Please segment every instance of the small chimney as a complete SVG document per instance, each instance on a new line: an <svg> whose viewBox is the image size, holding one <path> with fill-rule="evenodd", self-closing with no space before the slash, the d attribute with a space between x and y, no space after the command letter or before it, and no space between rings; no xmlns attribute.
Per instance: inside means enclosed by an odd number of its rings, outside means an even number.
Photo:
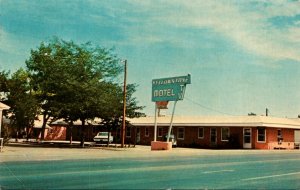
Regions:
<svg viewBox="0 0 300 190"><path fill-rule="evenodd" d="M266 108L266 116L268 116L268 112L269 112L268 108Z"/></svg>

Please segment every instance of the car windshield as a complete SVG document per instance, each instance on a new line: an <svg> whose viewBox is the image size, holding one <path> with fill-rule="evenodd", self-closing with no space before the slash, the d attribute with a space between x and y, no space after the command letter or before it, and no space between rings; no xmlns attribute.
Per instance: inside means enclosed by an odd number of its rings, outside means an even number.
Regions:
<svg viewBox="0 0 300 190"><path fill-rule="evenodd" d="M98 136L107 136L108 134L108 132L100 132L99 131Z"/></svg>

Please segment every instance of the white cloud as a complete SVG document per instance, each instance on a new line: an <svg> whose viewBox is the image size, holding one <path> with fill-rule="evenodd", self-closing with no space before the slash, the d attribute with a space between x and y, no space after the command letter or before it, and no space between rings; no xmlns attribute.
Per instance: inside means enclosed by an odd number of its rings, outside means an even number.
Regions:
<svg viewBox="0 0 300 190"><path fill-rule="evenodd" d="M296 28L295 27L293 28L288 29L288 36L287 34L288 38L288 41L293 42L298 44L296 45L300 45L297 43L300 43L300 27Z"/></svg>
<svg viewBox="0 0 300 190"><path fill-rule="evenodd" d="M8 33L0 26L0 43L1 41L0 49L1 51L9 53L13 52L15 53L19 53L17 49L16 43L17 44L16 40L14 40L12 36Z"/></svg>
<svg viewBox="0 0 300 190"><path fill-rule="evenodd" d="M299 14L300 5L300 1L291 1L277 0L274 0L270 1L266 1L271 4L265 8L264 13L265 14L269 17L280 16L293 16Z"/></svg>
<svg viewBox="0 0 300 190"><path fill-rule="evenodd" d="M299 2L280 1L272 1L260 2L255 8L249 9L250 3L235 3L232 1L199 1L189 0L183 1L179 0L177 1L157 1L154 3L136 1L134 2L140 5L139 11L149 12L149 16L145 22L150 21L152 27L158 27L161 25L171 25L177 27L208 28L229 39L239 46L243 48L248 52L261 56L276 60L289 59L300 61L300 46L294 42L299 40L299 26L287 28L277 28L271 25L268 19L277 16L294 16L300 13L300 6ZM150 34L144 33L143 36L153 35L153 33ZM158 37L148 39L154 39L159 42ZM160 37L166 37L164 34Z"/></svg>
<svg viewBox="0 0 300 190"><path fill-rule="evenodd" d="M0 25L0 49L1 51L11 55L20 56L27 56L31 48L39 42L35 39L29 38L28 37L24 38L24 36L20 35L15 35L12 33L6 32Z"/></svg>

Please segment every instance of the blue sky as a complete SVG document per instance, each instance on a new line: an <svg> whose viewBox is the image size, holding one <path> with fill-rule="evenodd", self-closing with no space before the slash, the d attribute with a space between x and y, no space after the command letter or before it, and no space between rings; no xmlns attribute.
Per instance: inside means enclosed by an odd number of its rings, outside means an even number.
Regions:
<svg viewBox="0 0 300 190"><path fill-rule="evenodd" d="M65 40L72 40L79 44L90 41L94 44L109 48L115 47L115 52L121 58L128 60L128 83L135 83L139 85L135 94L141 105L146 105L145 111L147 115L154 115L154 104L151 100L151 80L157 78L180 76L190 73L192 77L192 84L187 86L185 99L177 104L176 115L246 115L251 112L263 115L267 107L271 116L282 117L296 117L300 112L300 2L295 0L252 1L228 0L167 0L163 1L153 0L129 0L105 0L101 1L95 0L48 0L0 0L0 70L9 70L14 71L21 67L25 67L25 60L29 58L31 49L36 49L41 41L46 41L55 36ZM171 114L172 102L166 113Z"/></svg>

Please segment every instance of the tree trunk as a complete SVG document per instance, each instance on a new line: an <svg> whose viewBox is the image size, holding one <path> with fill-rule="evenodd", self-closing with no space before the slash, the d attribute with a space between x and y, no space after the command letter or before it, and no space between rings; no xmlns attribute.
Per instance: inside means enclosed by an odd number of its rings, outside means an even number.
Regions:
<svg viewBox="0 0 300 190"><path fill-rule="evenodd" d="M110 137L110 127L108 127L108 136L107 147L109 147L110 141L109 143Z"/></svg>
<svg viewBox="0 0 300 190"><path fill-rule="evenodd" d="M48 118L46 118L46 114L44 111L43 118L43 122L41 132L41 140L44 140L45 133L46 125Z"/></svg>
<svg viewBox="0 0 300 190"><path fill-rule="evenodd" d="M15 142L19 142L18 141L19 132L17 130Z"/></svg>
<svg viewBox="0 0 300 190"><path fill-rule="evenodd" d="M80 145L83 149L84 148L85 136L84 130L85 120L84 119L80 120L82 121L81 130L81 141Z"/></svg>
<svg viewBox="0 0 300 190"><path fill-rule="evenodd" d="M29 140L29 135L30 127L28 125L26 128L26 137L27 143Z"/></svg>
<svg viewBox="0 0 300 190"><path fill-rule="evenodd" d="M71 121L69 125L70 131L70 144L72 144L73 132L72 134L73 125L73 121Z"/></svg>
<svg viewBox="0 0 300 190"><path fill-rule="evenodd" d="M134 147L136 146L137 140L137 127L135 125L135 134Z"/></svg>

